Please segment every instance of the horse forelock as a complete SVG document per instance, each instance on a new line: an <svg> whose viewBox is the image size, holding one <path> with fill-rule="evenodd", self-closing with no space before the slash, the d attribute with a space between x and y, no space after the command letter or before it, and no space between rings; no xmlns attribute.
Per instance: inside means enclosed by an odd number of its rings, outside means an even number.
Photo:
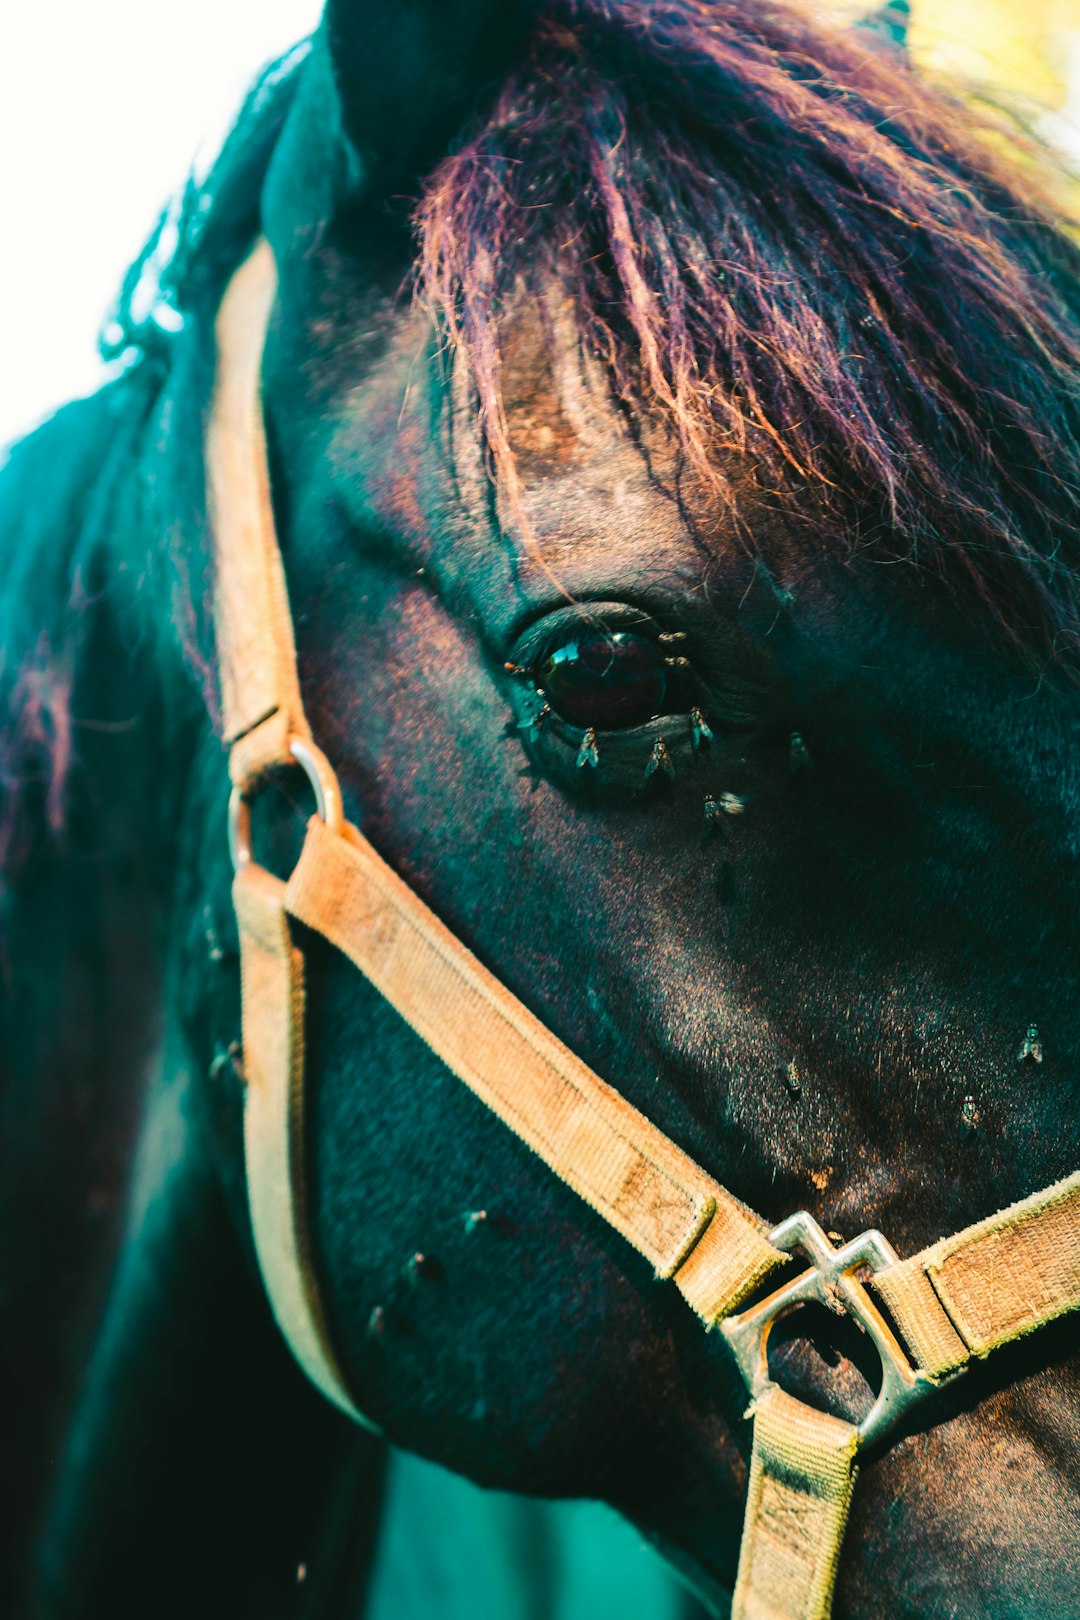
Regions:
<svg viewBox="0 0 1080 1620"><path fill-rule="evenodd" d="M799 518L799 533L833 550L907 560L939 575L994 618L1032 660L1080 672L1080 251L1062 221L1051 161L1010 122L994 121L920 77L901 54L793 4L749 8L727 0L546 0L524 58L425 184L416 211L416 291L471 372L481 433L510 503L519 507L520 481L503 408L500 319L521 284L557 275L573 299L583 341L600 359L623 406L666 419L687 460L740 525L731 469L749 470L759 492ZM213 171L164 223L126 280L108 347L131 354L175 341L137 309L157 297L205 326L230 272L258 229L262 182L306 65L301 49L273 65L255 87Z"/></svg>
<svg viewBox="0 0 1080 1620"><path fill-rule="evenodd" d="M622 404L666 419L688 463L734 511L729 468L750 466L758 485L807 520L822 544L908 560L937 572L992 613L1014 642L1041 662L1080 649L1077 536L1080 513L1078 250L1057 221L1045 159L1029 146L1021 163L1003 158L1003 130L920 78L898 54L787 6L748 9L732 0L583 0L547 8L525 61L503 86L488 114L431 176L417 210L417 291L468 366L494 470L514 501L519 485L500 389L500 318L520 282L557 275L573 297L583 342L603 361Z"/></svg>

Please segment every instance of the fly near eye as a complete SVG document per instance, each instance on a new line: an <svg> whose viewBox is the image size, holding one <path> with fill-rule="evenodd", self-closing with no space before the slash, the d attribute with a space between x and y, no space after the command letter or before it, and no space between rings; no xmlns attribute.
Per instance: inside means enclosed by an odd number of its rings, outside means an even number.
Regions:
<svg viewBox="0 0 1080 1620"><path fill-rule="evenodd" d="M662 653L651 639L631 632L599 629L578 633L550 651L536 674L546 697L554 710L573 725L600 730L613 730L639 725L661 711L666 694L668 677Z"/></svg>

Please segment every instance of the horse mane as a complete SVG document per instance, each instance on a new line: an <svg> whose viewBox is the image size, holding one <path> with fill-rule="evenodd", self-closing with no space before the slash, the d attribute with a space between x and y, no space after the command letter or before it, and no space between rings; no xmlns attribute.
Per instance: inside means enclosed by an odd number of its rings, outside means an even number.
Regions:
<svg viewBox="0 0 1080 1620"><path fill-rule="evenodd" d="M147 452L147 430L167 391L177 437L203 417L204 374L181 357L210 331L212 312L229 276L259 230L259 206L266 170L290 104L303 46L268 66L253 87L216 161L203 181L190 180L177 203L166 209L142 253L128 272L102 336L102 352L116 373L96 395L69 404L0 456L0 899L39 837L59 834L67 823L72 772L78 761L78 720L73 695L93 683L88 604L116 597L120 579L158 600L141 604L144 620L162 622L174 606L161 558L147 558L147 527L140 521L141 467ZM161 505L175 499L165 468L154 496ZM166 444L161 461L177 459Z"/></svg>
<svg viewBox="0 0 1080 1620"><path fill-rule="evenodd" d="M1080 251L1059 222L1046 157L1014 127L920 79L903 55L863 31L825 24L806 8L740 0L556 0L535 33L530 53L477 126L431 177L417 211L419 293L470 368L493 469L514 497L518 485L500 393L499 318L520 281L554 273L572 296L583 341L603 363L626 410L667 419L687 461L737 516L727 471L734 463L799 523L809 545L915 563L989 611L1016 644L1040 664L1080 651Z"/></svg>

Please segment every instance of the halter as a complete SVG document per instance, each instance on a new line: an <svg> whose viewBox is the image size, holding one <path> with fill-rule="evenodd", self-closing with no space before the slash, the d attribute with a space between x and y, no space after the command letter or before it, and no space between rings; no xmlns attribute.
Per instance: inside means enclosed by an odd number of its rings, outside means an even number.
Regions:
<svg viewBox="0 0 1080 1620"><path fill-rule="evenodd" d="M313 740L303 709L284 573L273 520L260 394L261 351L277 284L271 249L262 240L229 284L217 321L218 368L206 446L207 484L216 563L215 623L232 787L229 827L241 952L245 1156L252 1227L262 1276L278 1325L307 1375L344 1413L371 1427L348 1391L329 1334L312 1261L304 1172L304 961L290 931L293 919L323 936L351 961L452 1072L679 1291L706 1327L722 1330L749 1388L754 1426L748 1500L732 1613L735 1620L827 1620L861 1446L882 1442L905 1412L989 1352L1080 1306L1080 1172L904 1260L873 1230L836 1249L809 1214L800 1211L771 1229L571 1052L463 946L345 818L336 774ZM868 1415L857 1426L797 1401L768 1377L767 1338L776 1319L815 1299L847 1314L869 1335L882 1361L882 1388ZM250 805L270 774L289 765L304 770L317 803L296 868L284 882L254 862L250 840ZM787 1280L746 1310L738 1307L776 1271ZM787 1279L793 1251L810 1266Z"/></svg>

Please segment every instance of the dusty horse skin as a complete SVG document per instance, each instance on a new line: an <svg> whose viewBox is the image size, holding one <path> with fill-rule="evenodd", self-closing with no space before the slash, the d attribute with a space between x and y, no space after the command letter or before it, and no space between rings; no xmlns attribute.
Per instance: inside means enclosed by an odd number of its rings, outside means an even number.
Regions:
<svg viewBox="0 0 1080 1620"><path fill-rule="evenodd" d="M206 452L221 300L252 249L271 255L277 277L260 373L269 473L308 723L340 777L345 813L409 887L541 1023L709 1176L771 1222L805 1209L835 1242L878 1227L904 1256L1076 1171L1077 717L1080 646L1080 265L1036 149L917 78L893 42L792 7L711 0L557 0L532 6L332 1L311 44L266 73L212 172L130 272L110 335L119 375L13 450L0 479L0 905L3 1082L4 1612L23 1617L361 1614L381 1493L384 1448L313 1393L282 1344L259 1282L248 1212L238 944L225 825L228 788ZM735 1585L750 1449L746 1392L727 1340L468 1090L319 932L295 924L306 977L306 1239L344 1389L390 1441L482 1483L533 1496L600 1498L641 1528L717 1614ZM832 1610L839 1617L1074 1617L1080 1610L1076 1325L1065 1316L934 1391L864 1456ZM774 1332L773 1375L800 1400L857 1406L874 1358L850 1322L823 1310ZM302 781L284 772L258 794L250 836L266 868L291 870L311 805Z"/></svg>

